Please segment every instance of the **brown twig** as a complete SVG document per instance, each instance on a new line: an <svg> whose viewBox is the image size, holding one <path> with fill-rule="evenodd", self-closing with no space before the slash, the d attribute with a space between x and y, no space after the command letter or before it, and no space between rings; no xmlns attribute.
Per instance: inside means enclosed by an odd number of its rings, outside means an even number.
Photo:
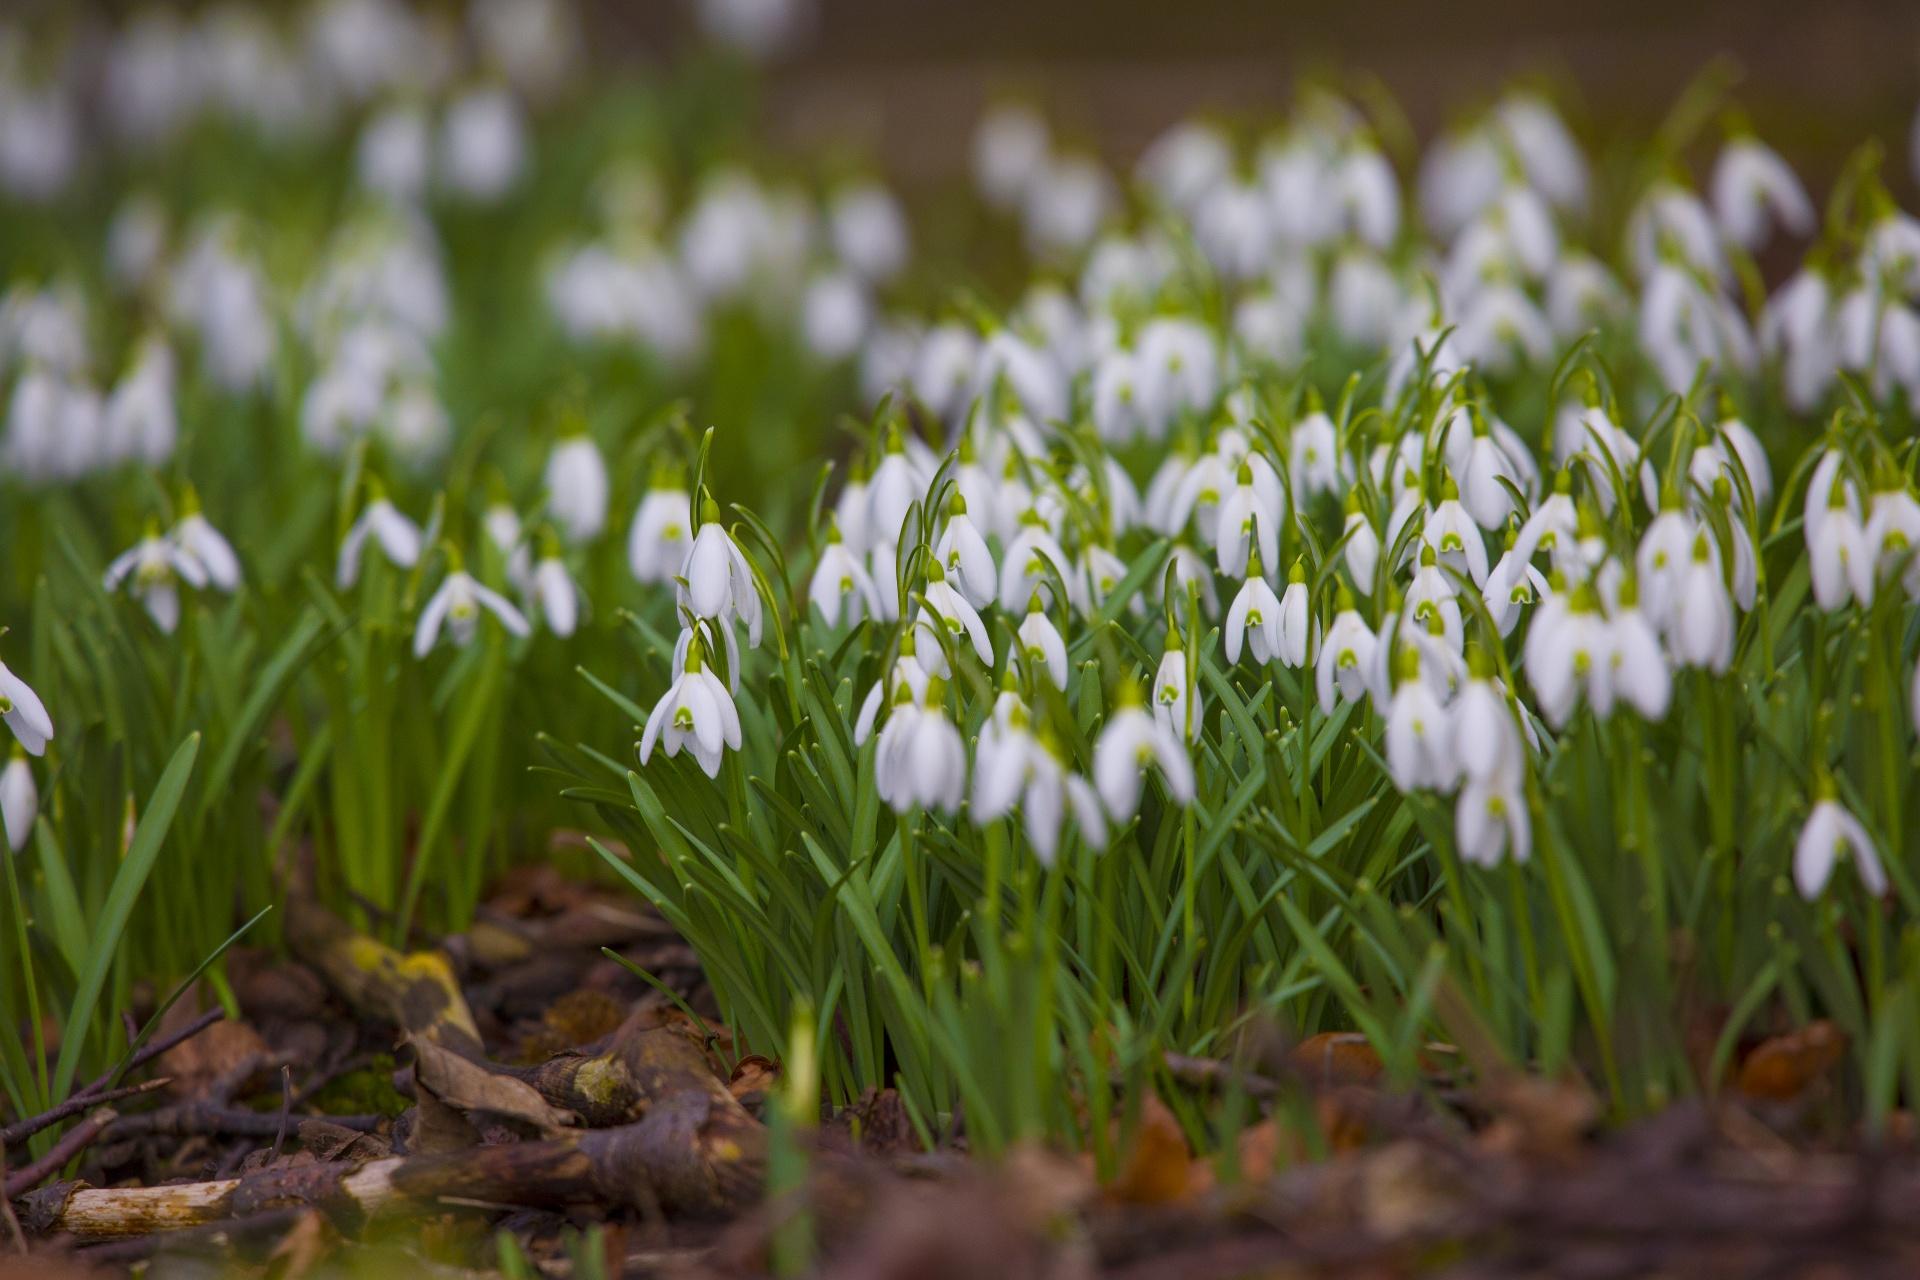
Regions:
<svg viewBox="0 0 1920 1280"><path fill-rule="evenodd" d="M110 1107L101 1107L80 1124L61 1137L41 1158L28 1164L5 1179L4 1196L9 1200L24 1194L55 1173L94 1141L115 1122L116 1114Z"/></svg>
<svg viewBox="0 0 1920 1280"><path fill-rule="evenodd" d="M171 1082L170 1077L158 1077L152 1080L96 1094L75 1094L58 1106L38 1115L20 1121L0 1130L0 1147L14 1147L44 1129L92 1106L108 1104L158 1090Z"/></svg>
<svg viewBox="0 0 1920 1280"><path fill-rule="evenodd" d="M235 1136L269 1138L284 1137L285 1116L201 1102L185 1103L121 1117L114 1125L115 1139L144 1135L173 1136ZM374 1132L385 1118L377 1115L328 1115L320 1117L338 1126L363 1132Z"/></svg>

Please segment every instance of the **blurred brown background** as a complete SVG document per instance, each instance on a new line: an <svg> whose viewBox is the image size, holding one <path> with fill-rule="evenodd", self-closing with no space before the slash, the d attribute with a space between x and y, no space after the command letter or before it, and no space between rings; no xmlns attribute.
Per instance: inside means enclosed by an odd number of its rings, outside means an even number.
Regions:
<svg viewBox="0 0 1920 1280"><path fill-rule="evenodd" d="M1288 103L1303 72L1370 72L1389 88L1422 138L1518 73L1545 73L1560 83L1575 122L1603 136L1645 136L1690 79L1715 58L1729 58L1743 73L1737 95L1764 133L1819 185L1863 136L1879 136L1896 158L1888 173L1911 191L1909 131L1920 96L1920 0L1839 0L1835 2L1632 0L1577 5L1481 0L1460 4L1413 4L1376 0L1211 0L1199 3L1076 0L816 0L811 40L774 67L764 109L777 135L812 145L848 139L875 150L907 181L944 178L965 165L967 134L988 97L1009 90L1038 96L1067 132L1120 157L1133 155L1165 125L1193 109L1234 113ZM685 36L686 7L670 0L595 0L588 18L598 46L641 58Z"/></svg>

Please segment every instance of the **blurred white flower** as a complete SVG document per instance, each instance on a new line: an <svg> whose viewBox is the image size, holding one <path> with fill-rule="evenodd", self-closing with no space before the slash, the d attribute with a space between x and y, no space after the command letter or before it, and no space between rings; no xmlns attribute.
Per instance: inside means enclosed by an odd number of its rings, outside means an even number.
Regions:
<svg viewBox="0 0 1920 1280"><path fill-rule="evenodd" d="M593 439L582 431L564 437L549 454L544 475L548 512L571 543L580 544L596 539L605 526L610 492L610 483L604 459Z"/></svg>
<svg viewBox="0 0 1920 1280"><path fill-rule="evenodd" d="M1711 181L1713 208L1719 224L1727 238L1751 252L1762 248L1776 225L1791 236L1804 237L1815 228L1815 209L1796 173L1776 152L1750 135L1729 139L1716 160Z"/></svg>
<svg viewBox="0 0 1920 1280"><path fill-rule="evenodd" d="M1093 774L1095 787L1113 822L1124 823L1138 812L1144 769L1150 764L1158 766L1170 798L1182 808L1192 803L1195 793L1195 780L1192 763L1179 737L1140 705L1137 691L1126 685L1095 744Z"/></svg>
<svg viewBox="0 0 1920 1280"><path fill-rule="evenodd" d="M479 582L462 569L453 568L422 609L414 634L413 651L416 658L424 658L437 643L443 630L456 647L466 647L476 635L482 610L492 613L508 632L521 638L529 635L532 627L520 610L504 597Z"/></svg>
<svg viewBox="0 0 1920 1280"><path fill-rule="evenodd" d="M154 532L113 560L105 572L103 583L108 591L119 590L123 585L138 598L161 631L170 634L177 628L180 616L179 583L198 589L208 585L208 571L195 556L171 539Z"/></svg>
<svg viewBox="0 0 1920 1280"><path fill-rule="evenodd" d="M17 746L4 769L0 771L0 822L4 823L5 835L9 849L17 852L23 848L30 837L38 814L39 794L31 767Z"/></svg>
<svg viewBox="0 0 1920 1280"><path fill-rule="evenodd" d="M36 756L43 754L47 743L54 737L54 726L41 700L32 688L0 661L0 717L13 733L20 744L30 754Z"/></svg>
<svg viewBox="0 0 1920 1280"><path fill-rule="evenodd" d="M348 530L339 549L336 574L337 585L342 591L350 588L358 581L363 550L369 538L374 540L388 560L397 567L410 569L417 564L422 550L423 536L418 526L395 508L382 492L375 488L367 505Z"/></svg>
<svg viewBox="0 0 1920 1280"><path fill-rule="evenodd" d="M481 204L498 201L518 183L526 166L529 146L528 132L519 103L510 91L500 86L473 88L447 105L439 136L438 173L443 184L459 196Z"/></svg>
<svg viewBox="0 0 1920 1280"><path fill-rule="evenodd" d="M1860 821L1836 799L1827 796L1815 804L1796 842L1793 860L1794 880L1802 896L1809 900L1817 898L1830 879L1836 865L1843 860L1851 860L1864 888L1873 898L1884 896L1889 886L1872 838Z"/></svg>

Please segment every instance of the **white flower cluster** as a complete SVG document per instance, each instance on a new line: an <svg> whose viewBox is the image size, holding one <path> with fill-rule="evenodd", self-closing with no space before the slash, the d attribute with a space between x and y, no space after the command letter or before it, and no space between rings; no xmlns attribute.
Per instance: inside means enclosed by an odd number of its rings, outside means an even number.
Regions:
<svg viewBox="0 0 1920 1280"><path fill-rule="evenodd" d="M551 312L573 342L630 343L671 367L685 367L703 355L711 315L721 308L748 307L770 328L793 330L809 352L822 363L837 363L855 356L874 334L878 320L878 294L906 268L912 251L907 221L899 204L885 188L870 179L843 183L818 205L795 188L767 185L746 170L728 167L707 174L676 224L667 225L659 186L649 173L626 166L604 176L601 237L555 252L546 270L546 295Z"/></svg>

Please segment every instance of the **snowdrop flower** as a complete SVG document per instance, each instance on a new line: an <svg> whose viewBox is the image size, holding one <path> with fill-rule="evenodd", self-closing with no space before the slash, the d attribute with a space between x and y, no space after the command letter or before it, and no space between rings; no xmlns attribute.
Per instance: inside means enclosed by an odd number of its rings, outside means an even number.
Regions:
<svg viewBox="0 0 1920 1280"><path fill-rule="evenodd" d="M1186 654L1179 633L1170 624L1165 643L1165 649L1154 679L1152 693L1155 716L1163 728L1187 743L1198 739L1204 716L1204 703L1196 682L1190 682Z"/></svg>
<svg viewBox="0 0 1920 1280"><path fill-rule="evenodd" d="M1524 607L1552 594L1548 583L1530 561L1522 557L1520 535L1514 534L1501 558L1491 570L1483 590L1483 599L1502 637L1509 636L1517 625Z"/></svg>
<svg viewBox="0 0 1920 1280"><path fill-rule="evenodd" d="M1212 568L1204 557L1192 548L1183 544L1174 546L1170 552L1167 568L1171 575L1175 597L1184 599L1190 591L1198 593L1204 615L1210 619L1218 615L1219 601Z"/></svg>
<svg viewBox="0 0 1920 1280"><path fill-rule="evenodd" d="M204 516L194 493L189 489L182 501L183 514L168 536L174 543L202 566L211 585L230 594L238 588L241 578L241 566L232 545Z"/></svg>
<svg viewBox="0 0 1920 1280"><path fill-rule="evenodd" d="M544 480L548 498L548 511L571 543L579 544L595 539L605 526L610 487L605 461L592 438L584 433L568 435L556 445L548 458Z"/></svg>
<svg viewBox="0 0 1920 1280"><path fill-rule="evenodd" d="M984 537L969 517L968 503L957 491L949 506L949 517L934 549L935 558L943 565L949 577L958 583L960 591L976 609L987 607L997 596L998 573Z"/></svg>
<svg viewBox="0 0 1920 1280"><path fill-rule="evenodd" d="M1022 105L1006 104L992 108L980 121L975 130L972 145L972 165L975 181L987 203L1002 209L1016 208L1047 164L1051 151L1051 138L1046 122L1034 111Z"/></svg>
<svg viewBox="0 0 1920 1280"><path fill-rule="evenodd" d="M176 629L180 618L179 582L197 589L208 585L207 570L198 559L172 540L151 531L142 540L110 563L104 577L104 585L108 591L118 590L125 582L163 632L170 634Z"/></svg>
<svg viewBox="0 0 1920 1280"><path fill-rule="evenodd" d="M1381 549L1379 534L1361 507L1361 496L1354 490L1347 499L1342 554L1355 588L1362 596L1371 596Z"/></svg>
<svg viewBox="0 0 1920 1280"><path fill-rule="evenodd" d="M1359 145L1351 148L1333 169L1331 176L1338 202L1351 228L1367 243L1377 249L1389 248L1398 234L1400 217L1398 181L1387 158L1372 145Z"/></svg>
<svg viewBox="0 0 1920 1280"><path fill-rule="evenodd" d="M1119 199L1112 180L1096 160L1081 156L1055 157L1043 164L1027 184L1022 205L1024 237L1029 251L1035 258L1054 259L1078 255L1099 233Z"/></svg>
<svg viewBox="0 0 1920 1280"><path fill-rule="evenodd" d="M856 625L863 616L881 616L881 606L878 589L867 571L842 541L837 522L829 522L827 545L822 551L809 584L809 599L830 628L841 626L843 612L846 625Z"/></svg>
<svg viewBox="0 0 1920 1280"><path fill-rule="evenodd" d="M1490 868L1498 865L1503 856L1510 856L1515 863L1524 863L1529 859L1531 850L1531 828L1524 790L1516 778L1469 778L1460 793L1456 814L1456 841L1461 858L1471 864Z"/></svg>
<svg viewBox="0 0 1920 1280"><path fill-rule="evenodd" d="M1170 208L1191 214L1204 198L1230 177L1234 163L1232 147L1220 131L1210 125L1193 120L1174 125L1147 148L1136 168L1136 178Z"/></svg>
<svg viewBox="0 0 1920 1280"><path fill-rule="evenodd" d="M872 306L862 283L851 272L833 271L816 276L808 285L801 306L800 329L812 354L821 361L831 363L846 359L859 352L873 324Z"/></svg>
<svg viewBox="0 0 1920 1280"><path fill-rule="evenodd" d="M1378 643L1374 634L1355 609L1353 597L1342 587L1334 621L1327 631L1316 662L1316 689L1322 713L1331 715L1338 701L1357 701L1368 693L1368 674L1373 667Z"/></svg>
<svg viewBox="0 0 1920 1280"><path fill-rule="evenodd" d="M1819 896L1840 860L1851 858L1864 888L1875 898L1885 895L1889 886L1874 843L1864 825L1831 794L1824 794L1815 804L1796 842L1793 863L1794 880L1802 896L1810 901Z"/></svg>
<svg viewBox="0 0 1920 1280"><path fill-rule="evenodd" d="M337 586L343 591L351 588L358 579L363 550L369 538L374 540L391 563L400 568L412 568L418 562L422 548L422 534L418 526L398 511L386 497L377 482L370 481L368 487L371 500L349 529L340 546L336 574Z"/></svg>
<svg viewBox="0 0 1920 1280"><path fill-rule="evenodd" d="M1841 454L1829 449L1814 468L1806 500L1804 530L1808 550L1814 599L1821 609L1830 611L1842 608L1851 597L1868 606L1872 602L1875 586L1876 551L1869 543L1851 481L1837 481Z"/></svg>
<svg viewBox="0 0 1920 1280"><path fill-rule="evenodd" d="M1558 730L1566 726L1583 693L1596 715L1603 719L1610 715L1614 694L1612 681L1616 671L1613 652L1614 631L1599 614L1592 587L1583 585L1572 592L1553 595L1537 614L1522 651L1525 670L1537 696L1539 709L1551 727Z"/></svg>
<svg viewBox="0 0 1920 1280"><path fill-rule="evenodd" d="M549 530L543 536L542 555L531 571L529 594L537 604L550 630L558 637L568 638L577 630L583 596L562 559L558 543Z"/></svg>
<svg viewBox="0 0 1920 1280"><path fill-rule="evenodd" d="M1219 394L1218 359L1213 331L1194 319L1161 316L1142 326L1135 347L1142 414L1150 435L1158 439L1182 414L1209 409Z"/></svg>
<svg viewBox="0 0 1920 1280"><path fill-rule="evenodd" d="M1815 209L1796 173L1777 153L1752 136L1730 139L1716 161L1711 180L1711 192L1715 218L1726 237L1751 252L1763 248L1775 224L1792 236L1804 237L1815 228Z"/></svg>
<svg viewBox="0 0 1920 1280"><path fill-rule="evenodd" d="M628 564L633 577L641 583L668 583L685 563L691 532L691 498L679 478L663 473L656 473L654 484L640 501L631 526L628 541Z"/></svg>
<svg viewBox="0 0 1920 1280"><path fill-rule="evenodd" d="M925 498L928 480L908 452L897 428L889 428L886 449L867 484L868 510L867 532L871 543L893 545L899 540L906 517L913 505Z"/></svg>
<svg viewBox="0 0 1920 1280"><path fill-rule="evenodd" d="M1648 615L1656 627L1666 632L1675 618L1696 538L1696 527L1691 517L1678 508L1670 507L1661 511L1649 524L1636 552L1635 566Z"/></svg>
<svg viewBox="0 0 1920 1280"><path fill-rule="evenodd" d="M982 664L990 668L994 665L994 650L988 631L978 612L962 593L946 580L945 573L938 559L927 560L927 578L922 595L928 611L942 623L948 635L957 638L963 634L969 639ZM932 635L934 629L923 613L918 625Z"/></svg>
<svg viewBox="0 0 1920 1280"><path fill-rule="evenodd" d="M1469 782L1517 786L1524 769L1525 749L1514 713L1503 691L1495 684L1486 655L1477 649L1470 658L1469 677L1453 706L1451 752Z"/></svg>
<svg viewBox="0 0 1920 1280"><path fill-rule="evenodd" d="M1288 667L1297 669L1307 666L1310 647L1316 629L1312 617L1304 564L1297 560L1289 574L1289 584L1280 602L1278 661Z"/></svg>
<svg viewBox="0 0 1920 1280"><path fill-rule="evenodd" d="M1285 513L1269 505L1255 489L1253 467L1246 460L1239 464L1235 486L1220 505L1217 531L1217 560L1221 573L1231 577L1245 576L1250 554L1257 549L1264 564L1277 560L1279 548L1279 522Z"/></svg>
<svg viewBox="0 0 1920 1280"><path fill-rule="evenodd" d="M114 461L135 460L156 467L171 459L177 443L178 429L174 400L173 357L165 339L156 335L143 340L136 360L106 401L102 425L106 455Z"/></svg>
<svg viewBox="0 0 1920 1280"><path fill-rule="evenodd" d="M638 749L638 762L645 767L656 745L662 746L667 757L678 755L683 748L688 749L709 778L717 777L725 748L741 750L742 734L738 713L728 688L706 667L703 642L696 637L688 647L684 669L649 714Z"/></svg>
<svg viewBox="0 0 1920 1280"><path fill-rule="evenodd" d="M1278 659L1282 649L1281 623L1282 613L1281 601L1261 574L1257 553L1249 562L1247 578L1229 607L1223 631L1224 648L1229 664L1238 664L1243 644L1249 648L1255 662L1263 665Z"/></svg>
<svg viewBox="0 0 1920 1280"><path fill-rule="evenodd" d="M1069 590L1074 606L1083 616L1091 618L1098 612L1114 589L1126 576L1128 567L1108 545L1089 543L1083 547L1079 570L1069 581ZM1145 603L1141 596L1135 595L1128 603L1136 616L1144 612Z"/></svg>
<svg viewBox="0 0 1920 1280"><path fill-rule="evenodd" d="M32 688L0 661L0 717L13 733L21 746L31 755L38 756L44 753L46 745L54 736L53 724L41 700Z"/></svg>
<svg viewBox="0 0 1920 1280"><path fill-rule="evenodd" d="M855 725L854 740L856 747L864 745L872 730L883 704L890 707L895 700L902 698L901 689L906 690L905 701L916 703L925 693L931 675L917 657L914 631L909 629L901 635L899 653L883 677L872 686L863 700Z"/></svg>
<svg viewBox="0 0 1920 1280"><path fill-rule="evenodd" d="M1736 630L1733 608L1719 565L1711 553L1709 536L1704 529L1696 536L1692 556L1680 580L1668 640L1677 666L1706 668L1716 674L1724 674L1732 663Z"/></svg>
<svg viewBox="0 0 1920 1280"><path fill-rule="evenodd" d="M1055 579L1064 584L1072 578L1072 561L1031 508L1023 518L1019 530L1005 548L999 571L999 604L1009 613L1025 611L1036 596L1043 596L1046 604L1062 603L1053 599Z"/></svg>
<svg viewBox="0 0 1920 1280"><path fill-rule="evenodd" d="M1091 848L1105 848L1108 828L1099 797L1085 780L1066 770L1047 741L1033 735L1026 727L1026 711L1016 701L1004 722L997 711L982 730L977 748L970 816L975 823L992 822L1019 808L1028 840L1043 865L1053 865L1065 813L1070 806L1083 837Z"/></svg>
<svg viewBox="0 0 1920 1280"><path fill-rule="evenodd" d="M451 571L424 606L416 626L413 649L416 658L424 658L439 640L443 629L455 647L466 647L476 635L482 609L492 613L509 633L522 638L529 635L532 629L525 616L510 601L479 582L459 567L458 558L450 555Z"/></svg>
<svg viewBox="0 0 1920 1280"><path fill-rule="evenodd" d="M518 182L524 169L527 144L526 126L518 103L510 92L500 87L484 87L467 92L447 107L439 140L439 173L446 186L460 197L488 204L501 198Z"/></svg>
<svg viewBox="0 0 1920 1280"><path fill-rule="evenodd" d="M1864 550L1877 560L1877 571L1882 577L1900 571L1903 586L1910 599L1920 599L1920 556L1914 553L1920 546L1920 504L1909 489L1893 481L1894 487L1881 488L1871 496L1870 514L1863 533Z"/></svg>
<svg viewBox="0 0 1920 1280"><path fill-rule="evenodd" d="M38 814L39 796L31 767L22 751L17 746L4 770L0 770L0 820L3 824L8 847L15 852L22 849L31 835L33 826Z"/></svg>
<svg viewBox="0 0 1920 1280"><path fill-rule="evenodd" d="M1609 659L1612 669L1610 683L1614 693L1645 719L1657 722L1665 717L1671 694L1671 675L1653 626L1637 606L1637 586L1630 578L1621 584L1619 591L1619 607L1606 622L1610 632Z"/></svg>
<svg viewBox="0 0 1920 1280"><path fill-rule="evenodd" d="M1063 638L1045 611L1037 595L1030 602L1028 612L1017 631L1018 640L1029 669L1044 671L1055 687L1064 691L1067 686L1069 670L1066 646Z"/></svg>
<svg viewBox="0 0 1920 1280"><path fill-rule="evenodd" d="M964 740L946 713L944 680L929 680L924 697L917 703L900 697L880 734L875 757L876 790L896 813L905 814L916 808L947 814L958 809L966 793L967 765Z"/></svg>
<svg viewBox="0 0 1920 1280"><path fill-rule="evenodd" d="M1479 527L1460 501L1458 488L1450 477L1444 484L1442 500L1431 510L1423 524L1421 538L1423 545L1433 551L1441 563L1458 572L1466 572L1477 587L1485 587L1489 569L1485 544Z"/></svg>
<svg viewBox="0 0 1920 1280"><path fill-rule="evenodd" d="M718 506L710 495L702 498L702 521L679 575L678 602L696 617L725 623L730 617L747 625L750 648L759 646L762 626L761 602L750 564L720 521Z"/></svg>
<svg viewBox="0 0 1920 1280"><path fill-rule="evenodd" d="M1302 507L1315 494L1337 492L1342 484L1341 459L1334 425L1323 409L1317 406L1317 394L1312 398L1315 405L1293 428L1289 438L1289 469L1295 506Z"/></svg>
<svg viewBox="0 0 1920 1280"><path fill-rule="evenodd" d="M1138 688L1129 682L1121 687L1114 709L1095 744L1093 772L1095 786L1113 822L1122 824L1138 812L1144 768L1150 764L1157 765L1171 799L1182 808L1192 803L1195 793L1195 778L1192 763L1178 735L1141 706Z"/></svg>
<svg viewBox="0 0 1920 1280"><path fill-rule="evenodd" d="M906 219L894 197L877 183L866 182L845 189L835 196L828 212L829 231L835 254L849 268L872 283L881 284L893 278L906 266L911 251Z"/></svg>
<svg viewBox="0 0 1920 1280"><path fill-rule="evenodd" d="M1428 682L1421 678L1417 650L1402 650L1399 661L1400 674L1389 708L1385 733L1386 756L1390 773L1397 788L1403 792L1421 789L1449 792L1459 783L1460 765L1452 750L1449 712Z"/></svg>
<svg viewBox="0 0 1920 1280"><path fill-rule="evenodd" d="M424 112L414 107L394 107L371 119L361 132L356 147L356 170L360 183L370 191L394 201L415 202L425 193L431 146L429 124Z"/></svg>

